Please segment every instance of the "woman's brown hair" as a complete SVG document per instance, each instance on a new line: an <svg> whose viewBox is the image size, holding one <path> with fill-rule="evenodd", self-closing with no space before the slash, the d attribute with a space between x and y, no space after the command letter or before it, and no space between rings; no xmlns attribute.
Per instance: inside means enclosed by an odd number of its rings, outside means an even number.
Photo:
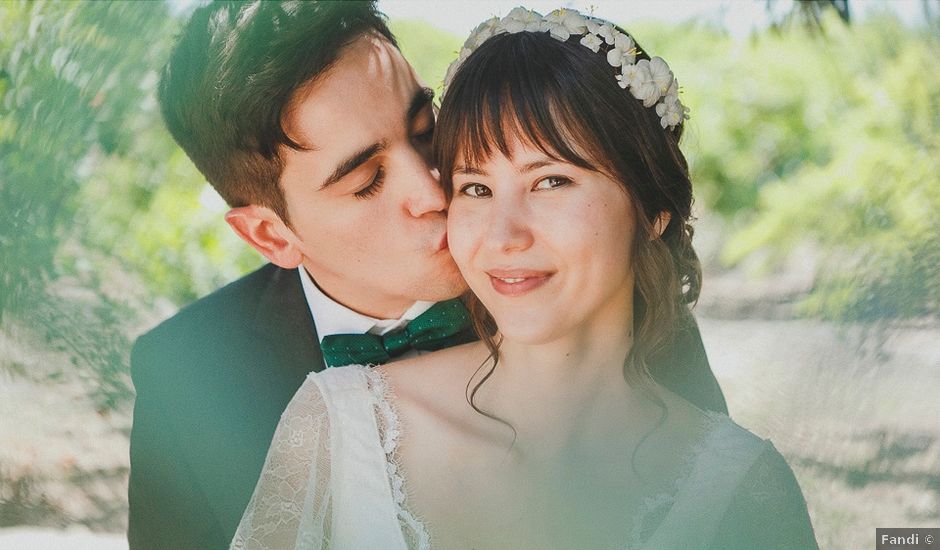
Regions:
<svg viewBox="0 0 940 550"><path fill-rule="evenodd" d="M624 364L624 376L629 384L652 388L647 363L678 330L681 309L698 298L701 282L700 264L691 244L692 230L690 224L692 189L687 162L679 148L683 125L664 130L654 109L645 107L626 90L619 87L615 78L619 70L607 64L604 45L598 54L580 44L577 34L562 42L543 32L494 35L466 58L444 94L434 139L434 153L445 191L452 194L452 176L456 162L471 167L484 161L496 150L510 157L509 136L515 136L552 158L597 171L621 183L634 205L637 223L632 255L635 275L634 308L634 342ZM474 406L472 397L497 366L499 345L495 321L472 294L467 300L478 332L492 354L492 367L472 389L468 382L468 401L479 413L496 418ZM663 213L669 220L661 236L656 235L654 225ZM639 46L638 60L650 58Z"/></svg>

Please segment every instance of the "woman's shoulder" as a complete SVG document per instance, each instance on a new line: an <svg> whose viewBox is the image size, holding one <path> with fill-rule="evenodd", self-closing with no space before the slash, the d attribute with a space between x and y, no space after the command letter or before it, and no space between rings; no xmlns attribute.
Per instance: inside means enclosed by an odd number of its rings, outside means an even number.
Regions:
<svg viewBox="0 0 940 550"><path fill-rule="evenodd" d="M442 404L449 402L463 403L466 384L478 367L484 363L489 356L489 352L481 342L473 342L374 367L375 371L385 379L394 392L396 400L400 402L404 400L420 402L438 401Z"/></svg>
<svg viewBox="0 0 940 550"><path fill-rule="evenodd" d="M689 464L689 469L679 484L667 519L656 533L661 537L687 536L701 544L703 535L711 540L705 547L709 549L751 548L812 549L817 547L805 500L794 473L783 456L769 439L765 439L746 429L723 414L708 412L702 414L707 426L707 435L698 445ZM686 544L671 544L664 546L681 547Z"/></svg>
<svg viewBox="0 0 940 550"><path fill-rule="evenodd" d="M394 402L396 408L408 408L409 404L429 404L462 403L464 385L475 369L489 355L482 344L474 342L381 365L352 365L330 368L309 375L294 397L295 401L322 401L332 410L366 401L377 403Z"/></svg>
<svg viewBox="0 0 940 550"><path fill-rule="evenodd" d="M771 442L750 431L733 420L727 414L702 409L682 397L663 389L661 394L667 409L667 425L682 438L688 441L697 441L695 447L697 452L709 451L728 458L753 459L763 452L775 451Z"/></svg>
<svg viewBox="0 0 940 550"><path fill-rule="evenodd" d="M318 372L310 372L296 395L313 394L318 393L325 398L333 396L360 393L375 393L379 386L383 385L383 377L379 370L379 366L357 364L328 368Z"/></svg>
<svg viewBox="0 0 940 550"><path fill-rule="evenodd" d="M785 458L770 440L759 437L729 420L734 427L733 433L742 444L751 446L753 452L747 453L748 460L741 464L740 474L726 505L714 539L709 548L737 548L741 547L795 549L814 549L818 548L804 495L793 471Z"/></svg>
<svg viewBox="0 0 940 550"><path fill-rule="evenodd" d="M453 374L454 370L465 369L471 364L478 365L489 356L489 352L481 341L475 341L412 357L380 365L375 368L386 376L398 378L438 376L445 377Z"/></svg>
<svg viewBox="0 0 940 550"><path fill-rule="evenodd" d="M350 365L341 367L329 368L322 371L310 373L295 393L282 415L282 420L288 416L307 416L311 414L326 414L332 417L339 411L344 411L360 402L371 402L375 394L382 391L375 386L381 385L381 378L371 371L372 367L361 365Z"/></svg>

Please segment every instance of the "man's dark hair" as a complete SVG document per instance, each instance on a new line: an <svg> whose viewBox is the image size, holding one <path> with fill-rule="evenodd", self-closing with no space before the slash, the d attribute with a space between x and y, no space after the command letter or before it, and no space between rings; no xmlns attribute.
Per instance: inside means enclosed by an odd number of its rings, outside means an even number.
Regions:
<svg viewBox="0 0 940 550"><path fill-rule="evenodd" d="M283 147L304 149L285 133L283 126L285 112L296 91L325 73L337 59L342 48L363 34L375 33L395 44L395 40L373 1L217 1L196 10L184 30L163 71L158 94L162 113L169 131L214 188L233 207L257 204L269 207L288 224L287 207L279 181L283 166L278 151Z"/></svg>

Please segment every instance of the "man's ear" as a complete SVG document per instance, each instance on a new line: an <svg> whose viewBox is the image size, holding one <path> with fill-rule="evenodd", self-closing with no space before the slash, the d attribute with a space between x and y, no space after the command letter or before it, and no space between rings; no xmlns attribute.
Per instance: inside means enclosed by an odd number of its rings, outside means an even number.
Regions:
<svg viewBox="0 0 940 550"><path fill-rule="evenodd" d="M232 208L225 214L225 220L241 239L250 245L271 262L285 269L292 269L298 267L303 262L303 255L299 245L300 241L291 229L269 208L256 205Z"/></svg>
<svg viewBox="0 0 940 550"><path fill-rule="evenodd" d="M662 211L653 221L652 229L654 233L650 236L652 241L661 237L668 226L671 219L671 213L667 211Z"/></svg>

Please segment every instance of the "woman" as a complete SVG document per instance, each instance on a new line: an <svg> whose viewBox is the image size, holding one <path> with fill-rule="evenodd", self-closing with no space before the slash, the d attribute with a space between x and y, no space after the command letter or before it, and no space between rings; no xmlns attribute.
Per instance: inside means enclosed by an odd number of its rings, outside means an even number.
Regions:
<svg viewBox="0 0 940 550"><path fill-rule="evenodd" d="M642 51L628 34L608 23L562 9L545 17L518 7L504 19L487 21L475 30L449 74L435 138L442 183L451 196L447 234L451 251L471 289L470 308L482 341L379 367L349 366L310 376L283 415L259 483L232 546L238 548L816 548L802 495L791 471L775 448L722 415L704 412L651 381L644 365L675 329L678 310L698 296L700 273L688 223L692 197L686 162L678 147L686 111L678 97L678 85L665 62Z"/></svg>

